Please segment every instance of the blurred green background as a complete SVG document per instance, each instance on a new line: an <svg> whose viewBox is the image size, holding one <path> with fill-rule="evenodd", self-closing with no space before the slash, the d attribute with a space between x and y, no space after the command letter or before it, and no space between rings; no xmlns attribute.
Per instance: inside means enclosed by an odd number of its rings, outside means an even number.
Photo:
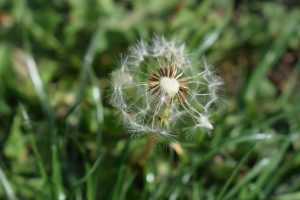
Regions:
<svg viewBox="0 0 300 200"><path fill-rule="evenodd" d="M112 0L0 0L0 199L177 199L209 199L213 200L250 199L300 200L300 62L300 2L296 0L251 1L217 0L168 0L136 0L132 1ZM216 118L213 137L203 135L189 143L164 143L147 150L147 138L136 138L126 134L122 126L118 124L118 112L108 104L109 75L118 65L119 53L126 53L128 47L140 39L149 41L154 33L185 42L189 51L200 58L204 54L208 63L214 65L219 75L224 79L222 111Z"/></svg>

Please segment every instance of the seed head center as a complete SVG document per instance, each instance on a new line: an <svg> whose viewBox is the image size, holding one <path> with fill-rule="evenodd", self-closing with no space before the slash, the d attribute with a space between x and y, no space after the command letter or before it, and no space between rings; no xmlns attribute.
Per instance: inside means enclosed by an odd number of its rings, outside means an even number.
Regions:
<svg viewBox="0 0 300 200"><path fill-rule="evenodd" d="M179 90L179 86L180 86L178 81L176 79L167 77L161 77L159 81L159 85L162 91L167 94L169 98L174 98L176 94L177 94Z"/></svg>

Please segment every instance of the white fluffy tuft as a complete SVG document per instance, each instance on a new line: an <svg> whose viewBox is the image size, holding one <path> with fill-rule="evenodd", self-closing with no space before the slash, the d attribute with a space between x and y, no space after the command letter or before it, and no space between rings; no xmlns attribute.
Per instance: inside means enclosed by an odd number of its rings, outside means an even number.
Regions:
<svg viewBox="0 0 300 200"><path fill-rule="evenodd" d="M179 133L187 129L191 129L196 133L198 128L210 132L214 127L210 120L216 109L214 105L219 99L218 93L219 87L223 84L221 80L203 58L202 64L198 62L186 53L185 44L176 42L175 40L169 40L156 34L149 45L141 40L137 44L130 47L128 55L121 57L119 64L119 69L112 73L112 93L110 103L120 111L124 123L128 131L133 134L145 134L154 133L158 136L167 137L174 137L174 133ZM151 75L168 66L174 66L178 72L177 76L171 78L163 75L157 82L160 89L158 95L153 95L149 89L149 79ZM187 93L180 93L182 79L186 80ZM180 101L169 101L180 95L181 95Z"/></svg>

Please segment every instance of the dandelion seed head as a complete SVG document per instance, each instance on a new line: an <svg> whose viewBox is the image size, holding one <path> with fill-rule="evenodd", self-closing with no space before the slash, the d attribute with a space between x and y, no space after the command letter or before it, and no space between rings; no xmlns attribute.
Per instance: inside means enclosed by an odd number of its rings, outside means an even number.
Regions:
<svg viewBox="0 0 300 200"><path fill-rule="evenodd" d="M209 64L208 66L204 58L202 63L197 61L188 54L186 52L184 43L178 43L173 39L168 41L166 38L155 35L150 43L141 41L129 48L129 54L121 56L118 69L112 73L112 86L113 90L110 101L120 112L123 122L126 127L127 131L136 135L141 134L154 134L169 138L174 138L177 134L188 128L195 129L205 129L209 131L213 129L213 126L209 119L215 108L213 105L219 100L218 91L222 81L214 72Z"/></svg>

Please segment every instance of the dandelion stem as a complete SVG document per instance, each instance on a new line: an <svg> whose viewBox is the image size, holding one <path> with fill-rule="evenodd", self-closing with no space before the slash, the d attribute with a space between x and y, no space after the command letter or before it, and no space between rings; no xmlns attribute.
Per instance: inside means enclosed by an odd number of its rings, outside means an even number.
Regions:
<svg viewBox="0 0 300 200"><path fill-rule="evenodd" d="M139 155L134 157L131 159L133 163L135 163L141 165L141 166L144 165L144 164L152 150L156 140L155 141L155 136L153 135L149 135L151 136L147 137L147 142L143 149Z"/></svg>

